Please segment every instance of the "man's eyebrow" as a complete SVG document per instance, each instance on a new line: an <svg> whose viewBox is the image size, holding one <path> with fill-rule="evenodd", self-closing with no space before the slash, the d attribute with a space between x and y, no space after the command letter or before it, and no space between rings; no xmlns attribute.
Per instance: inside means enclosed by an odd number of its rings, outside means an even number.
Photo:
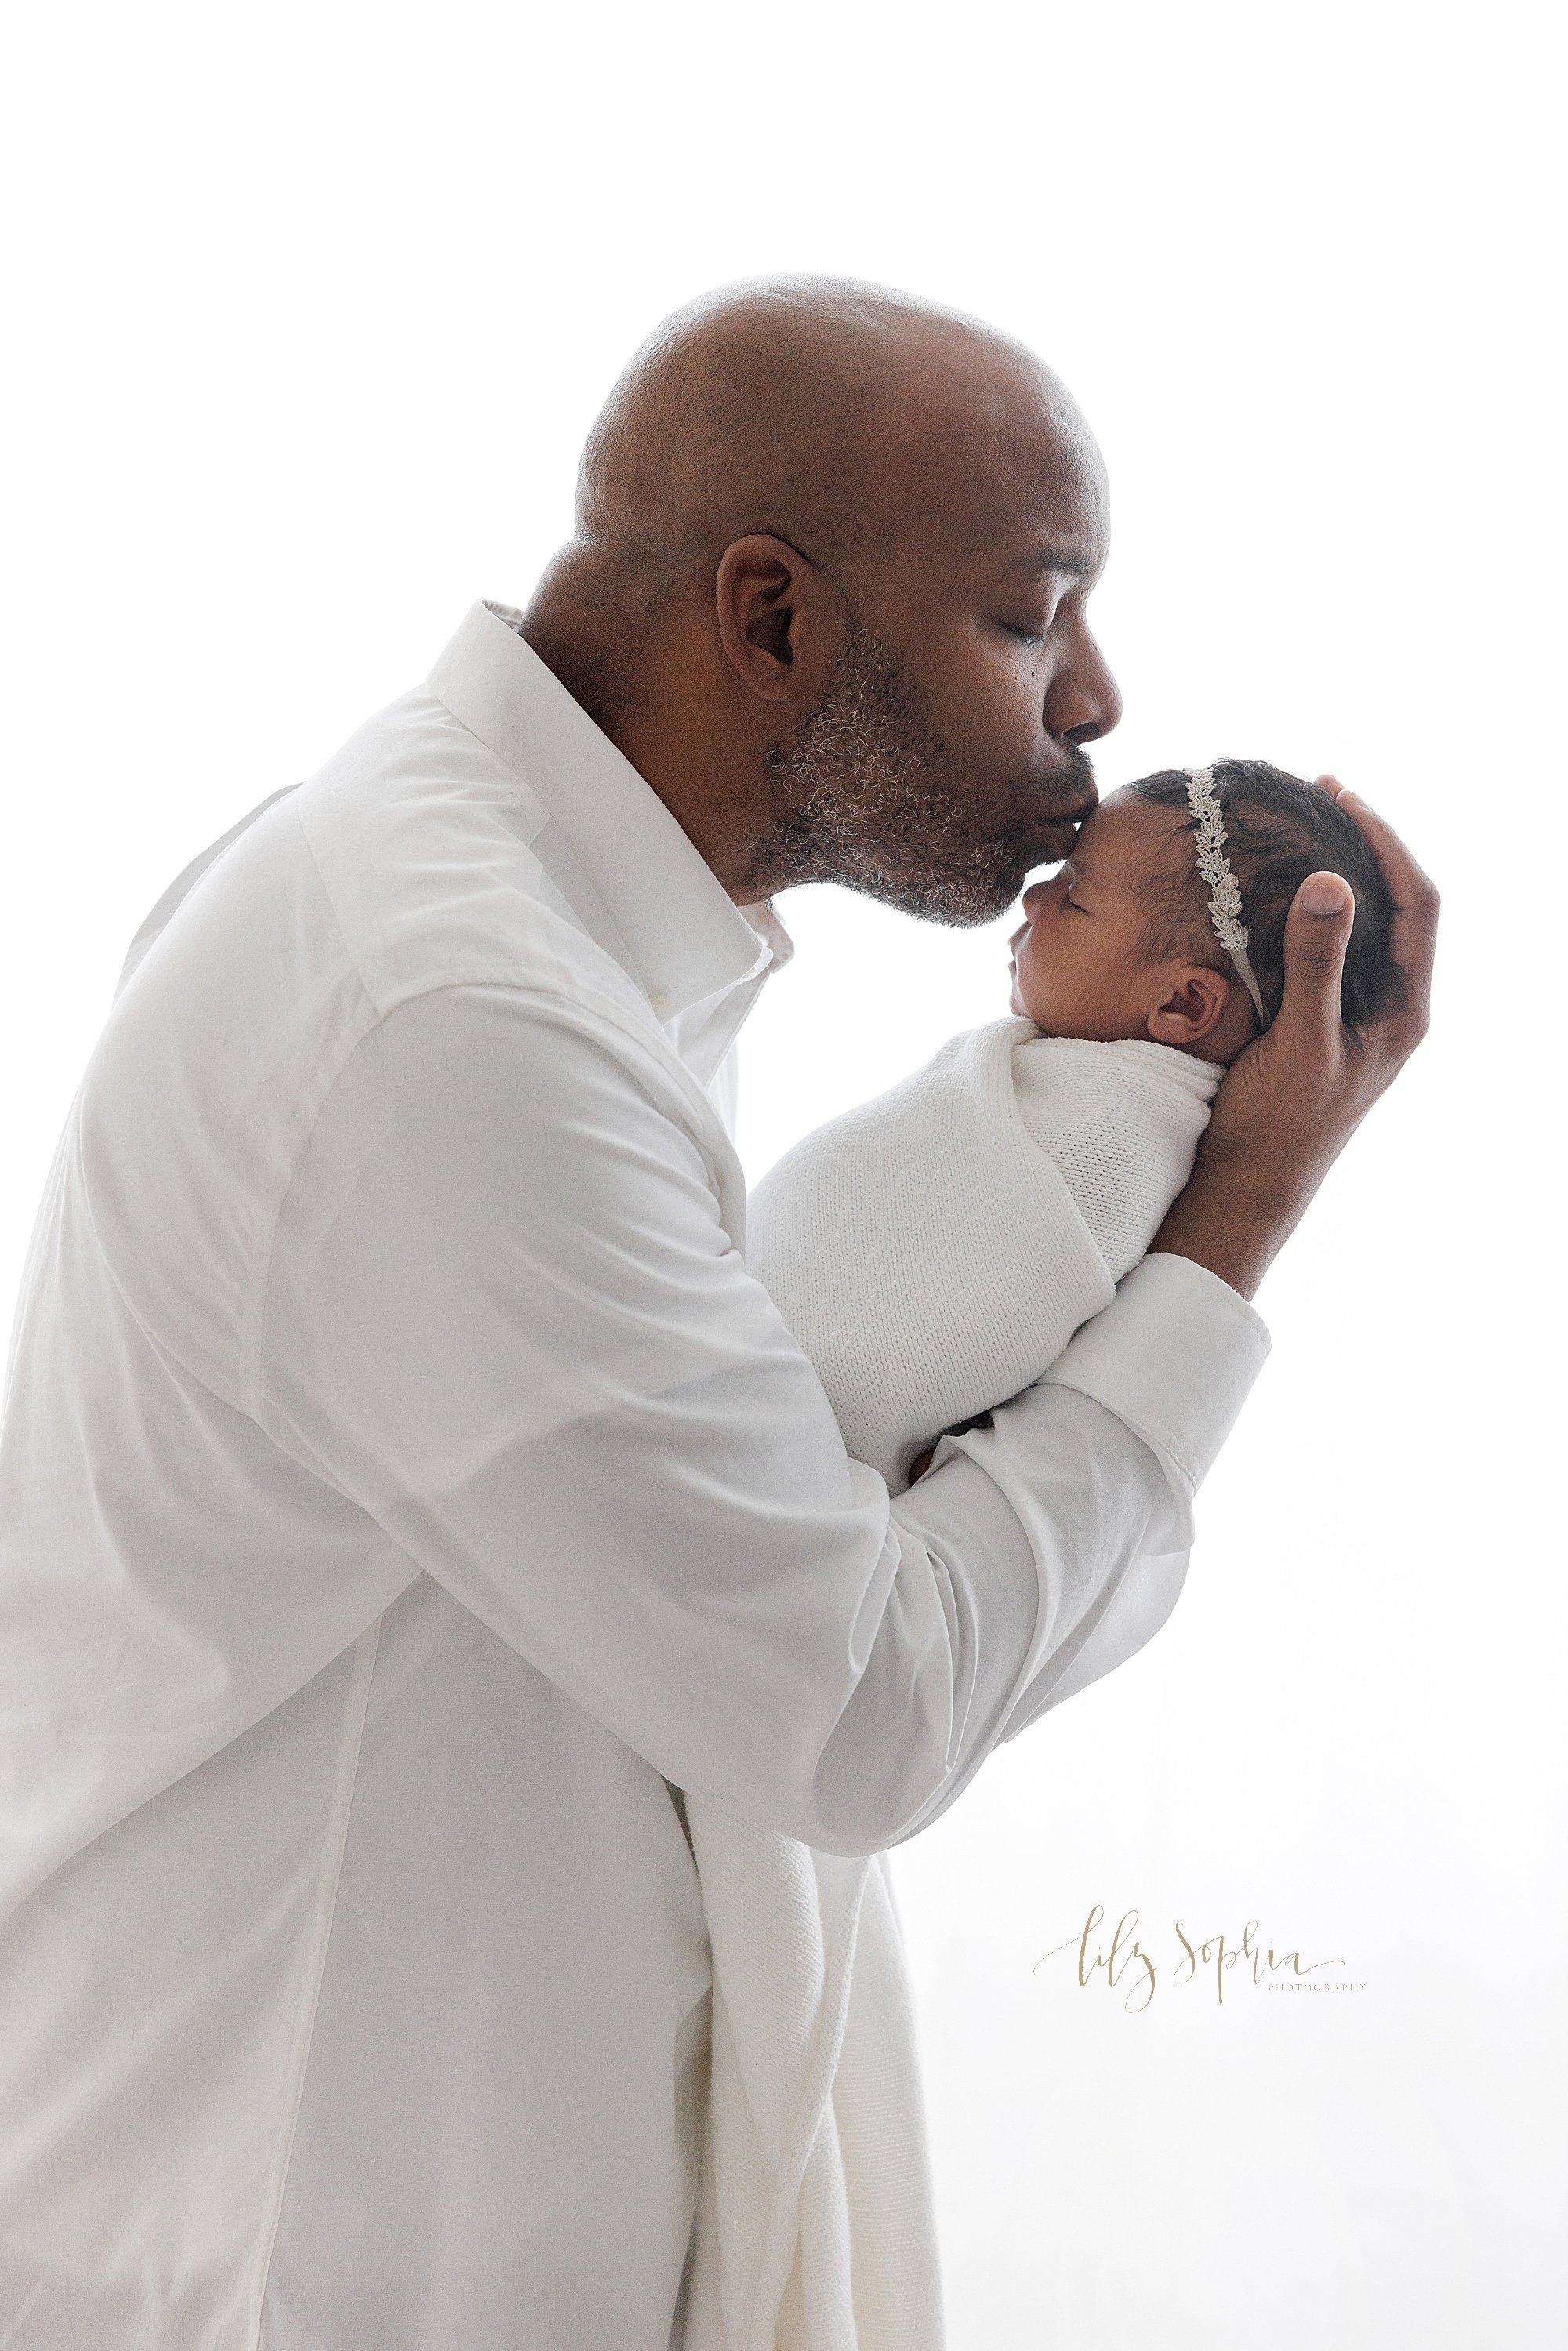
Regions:
<svg viewBox="0 0 1568 2351"><path fill-rule="evenodd" d="M1009 570L1018 575L1032 579L1053 575L1074 579L1088 577L1098 568L1090 559L1061 548L1046 546L1027 551L1008 566Z"/></svg>

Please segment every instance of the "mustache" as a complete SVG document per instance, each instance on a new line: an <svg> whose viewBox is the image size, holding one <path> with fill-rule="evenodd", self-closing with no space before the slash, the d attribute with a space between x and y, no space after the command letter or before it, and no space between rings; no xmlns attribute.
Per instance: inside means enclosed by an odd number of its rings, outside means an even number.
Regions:
<svg viewBox="0 0 1568 2351"><path fill-rule="evenodd" d="M1076 786L1075 799L1095 799L1098 796L1092 760L1084 746L1072 740L1065 744L1065 770L1061 781Z"/></svg>

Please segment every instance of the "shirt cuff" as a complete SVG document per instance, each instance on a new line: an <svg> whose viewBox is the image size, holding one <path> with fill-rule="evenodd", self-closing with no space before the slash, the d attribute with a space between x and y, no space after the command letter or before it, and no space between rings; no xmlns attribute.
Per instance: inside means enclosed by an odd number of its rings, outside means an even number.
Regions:
<svg viewBox="0 0 1568 2351"><path fill-rule="evenodd" d="M1256 1310L1212 1271L1184 1257L1159 1251L1138 1261L1119 1284L1115 1300L1080 1329L1040 1382L1071 1387L1098 1402L1115 1415L1154 1450L1166 1470L1183 1541L1191 1541L1190 1500L1212 1465L1270 1352L1270 1332Z"/></svg>

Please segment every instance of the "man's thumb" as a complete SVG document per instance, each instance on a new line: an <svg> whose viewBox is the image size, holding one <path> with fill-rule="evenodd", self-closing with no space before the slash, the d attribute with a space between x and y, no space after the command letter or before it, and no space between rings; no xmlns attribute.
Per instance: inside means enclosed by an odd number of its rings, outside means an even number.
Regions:
<svg viewBox="0 0 1568 2351"><path fill-rule="evenodd" d="M1336 1025L1340 1019L1340 983L1344 956L1354 923L1355 903L1353 889L1342 875L1322 870L1307 877L1298 891L1288 915L1285 942L1286 1000L1295 998L1295 1008Z"/></svg>

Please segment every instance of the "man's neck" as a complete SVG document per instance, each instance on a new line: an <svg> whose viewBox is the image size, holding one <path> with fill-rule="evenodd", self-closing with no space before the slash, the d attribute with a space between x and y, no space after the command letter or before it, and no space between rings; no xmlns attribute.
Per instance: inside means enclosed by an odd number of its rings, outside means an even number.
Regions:
<svg viewBox="0 0 1568 2351"><path fill-rule="evenodd" d="M723 703L700 674L703 649L664 639L656 646L614 631L600 610L590 612L550 583L549 574L523 617L522 634L536 654L662 800L737 906L758 903L789 878L771 870L766 849L768 812L764 788L745 789L747 772L761 768L756 750L726 738L709 715Z"/></svg>

